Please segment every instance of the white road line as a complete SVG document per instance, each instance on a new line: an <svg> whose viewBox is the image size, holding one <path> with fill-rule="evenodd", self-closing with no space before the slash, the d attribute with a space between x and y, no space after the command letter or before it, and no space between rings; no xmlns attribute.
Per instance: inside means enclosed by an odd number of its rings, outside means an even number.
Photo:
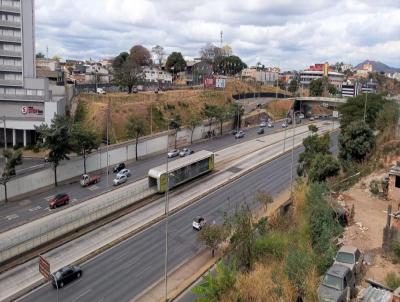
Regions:
<svg viewBox="0 0 400 302"><path fill-rule="evenodd" d="M91 291L90 287L89 289L88 289L72 299L72 302L78 301L80 297L81 298L82 297Z"/></svg>
<svg viewBox="0 0 400 302"><path fill-rule="evenodd" d="M41 206L37 206L28 210L31 212L32 212L42 209L42 207Z"/></svg>
<svg viewBox="0 0 400 302"><path fill-rule="evenodd" d="M91 192L92 191L99 189L99 187L95 185L91 185L93 186L89 186L88 188Z"/></svg>
<svg viewBox="0 0 400 302"><path fill-rule="evenodd" d="M55 197L55 195L51 195L51 196L44 197L45 200L48 201L49 201Z"/></svg>
<svg viewBox="0 0 400 302"><path fill-rule="evenodd" d="M45 211L50 211L52 210L48 207L44 208Z"/></svg>
<svg viewBox="0 0 400 302"><path fill-rule="evenodd" d="M11 220L15 219L19 217L17 214L11 214L13 215L9 215L5 217L6 219L10 221Z"/></svg>
<svg viewBox="0 0 400 302"><path fill-rule="evenodd" d="M74 198L70 201L73 203L77 202L78 200L75 198Z"/></svg>

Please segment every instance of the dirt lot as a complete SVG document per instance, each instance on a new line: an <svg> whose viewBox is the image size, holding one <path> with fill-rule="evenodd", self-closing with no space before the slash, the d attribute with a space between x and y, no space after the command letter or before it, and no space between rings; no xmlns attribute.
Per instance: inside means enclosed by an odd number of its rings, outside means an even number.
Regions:
<svg viewBox="0 0 400 302"><path fill-rule="evenodd" d="M344 244L358 247L365 253L365 257L367 262L365 278L369 278L377 281L383 283L387 273L391 272L400 273L400 264L393 264L383 253L382 247L383 229L386 223L387 215L387 207L391 202L393 209L397 209L397 204L393 201L387 201L372 195L369 191L369 183L372 179L381 178L388 175L386 171L381 171L363 179L352 188L340 196L338 200L343 200L349 208L354 204L355 210L354 223L345 230L344 237Z"/></svg>

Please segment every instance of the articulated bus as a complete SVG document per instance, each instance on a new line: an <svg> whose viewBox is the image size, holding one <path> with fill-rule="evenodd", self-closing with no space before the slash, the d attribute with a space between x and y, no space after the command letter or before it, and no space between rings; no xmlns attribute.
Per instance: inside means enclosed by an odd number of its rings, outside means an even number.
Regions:
<svg viewBox="0 0 400 302"><path fill-rule="evenodd" d="M202 150L191 155L172 161L168 163L169 189L171 189L201 175L208 173L214 169L214 153L208 151ZM150 169L148 174L149 180L149 186L152 187L157 186L157 191L160 193L164 193L167 188L167 173L166 164Z"/></svg>

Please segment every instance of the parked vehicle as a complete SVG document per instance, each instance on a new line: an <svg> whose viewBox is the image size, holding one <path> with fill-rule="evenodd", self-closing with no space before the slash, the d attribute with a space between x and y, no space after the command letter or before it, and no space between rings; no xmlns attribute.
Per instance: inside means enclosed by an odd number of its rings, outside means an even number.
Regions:
<svg viewBox="0 0 400 302"><path fill-rule="evenodd" d="M264 121L260 123L260 127L266 127L267 126L267 122Z"/></svg>
<svg viewBox="0 0 400 302"><path fill-rule="evenodd" d="M315 120L314 117L310 117L309 119L310 121L314 121Z"/></svg>
<svg viewBox="0 0 400 302"><path fill-rule="evenodd" d="M137 87L133 87L132 89L132 93L138 93L138 88Z"/></svg>
<svg viewBox="0 0 400 302"><path fill-rule="evenodd" d="M128 169L124 169L120 171L117 175L117 176L124 175L127 177L130 177L131 175L130 170Z"/></svg>
<svg viewBox="0 0 400 302"><path fill-rule="evenodd" d="M124 167L126 167L124 163L122 163L124 162L120 163L115 166L114 165L113 172L116 173L117 173L124 169L126 168Z"/></svg>
<svg viewBox="0 0 400 302"><path fill-rule="evenodd" d="M92 176L87 175L89 174L85 174L81 176L81 178L80 183L82 187L91 186L89 185L95 184L99 182L101 178L102 177L98 175Z"/></svg>
<svg viewBox="0 0 400 302"><path fill-rule="evenodd" d="M200 231L205 225L206 224L206 220L201 216L198 216L194 218L193 221L192 225L193 229Z"/></svg>
<svg viewBox="0 0 400 302"><path fill-rule="evenodd" d="M179 156L180 150L178 149L172 149L174 150L170 150L167 154L168 158L172 158L178 156Z"/></svg>
<svg viewBox="0 0 400 302"><path fill-rule="evenodd" d="M52 284L54 288L62 288L67 284L75 280L80 278L82 275L82 270L80 267L76 266L66 266L57 271L53 274L54 276L53 281L52 279Z"/></svg>
<svg viewBox="0 0 400 302"><path fill-rule="evenodd" d="M97 88L96 93L101 94L106 94L106 91L102 88Z"/></svg>
<svg viewBox="0 0 400 302"><path fill-rule="evenodd" d="M355 279L354 275L350 269L346 266L339 264L333 264L328 270L325 274L322 281L318 289L318 293L319 301L334 302L343 302L350 301L350 299L355 293Z"/></svg>
<svg viewBox="0 0 400 302"><path fill-rule="evenodd" d="M257 130L257 134L264 134L264 128L260 128Z"/></svg>
<svg viewBox="0 0 400 302"><path fill-rule="evenodd" d="M243 138L245 135L245 133L241 130L235 134L235 138L238 139Z"/></svg>
<svg viewBox="0 0 400 302"><path fill-rule="evenodd" d="M113 181L113 185L116 186L120 185L121 184L126 182L127 180L127 176L122 174L122 175L117 174L115 179Z"/></svg>
<svg viewBox="0 0 400 302"><path fill-rule="evenodd" d="M183 149L179 152L179 156L181 157L185 157L185 156L193 154L195 152L191 149L189 148L185 148Z"/></svg>
<svg viewBox="0 0 400 302"><path fill-rule="evenodd" d="M273 128L274 126L275 125L271 122L268 122L268 126L267 124L268 128Z"/></svg>
<svg viewBox="0 0 400 302"><path fill-rule="evenodd" d="M298 119L304 119L305 117L303 113L300 113L298 117L300 118Z"/></svg>
<svg viewBox="0 0 400 302"><path fill-rule="evenodd" d="M49 207L50 209L54 209L59 206L66 205L69 203L70 199L69 195L65 193L59 193L61 194L57 194L54 198L49 201Z"/></svg>
<svg viewBox="0 0 400 302"><path fill-rule="evenodd" d="M333 259L335 260L334 264L341 264L350 268L353 273L356 277L359 276L362 271L363 262L364 260L364 256L363 254L358 248L350 246L342 246L337 253L335 258Z"/></svg>
<svg viewBox="0 0 400 302"><path fill-rule="evenodd" d="M282 125L282 128L286 128L288 125L285 121Z"/></svg>

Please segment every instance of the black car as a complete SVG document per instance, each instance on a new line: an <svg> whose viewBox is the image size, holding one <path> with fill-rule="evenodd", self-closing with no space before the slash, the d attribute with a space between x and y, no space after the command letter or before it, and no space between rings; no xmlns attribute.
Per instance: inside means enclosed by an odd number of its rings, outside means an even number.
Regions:
<svg viewBox="0 0 400 302"><path fill-rule="evenodd" d="M117 164L115 167L114 165L113 172L116 173L117 173L124 169L125 169L125 165L124 163L121 163Z"/></svg>
<svg viewBox="0 0 400 302"><path fill-rule="evenodd" d="M257 134L264 134L264 128L260 128L257 130Z"/></svg>
<svg viewBox="0 0 400 302"><path fill-rule="evenodd" d="M67 266L62 268L53 274L53 278L52 285L56 288L61 288L68 283L72 282L73 280L78 279L82 276L82 270L80 267L76 266Z"/></svg>

